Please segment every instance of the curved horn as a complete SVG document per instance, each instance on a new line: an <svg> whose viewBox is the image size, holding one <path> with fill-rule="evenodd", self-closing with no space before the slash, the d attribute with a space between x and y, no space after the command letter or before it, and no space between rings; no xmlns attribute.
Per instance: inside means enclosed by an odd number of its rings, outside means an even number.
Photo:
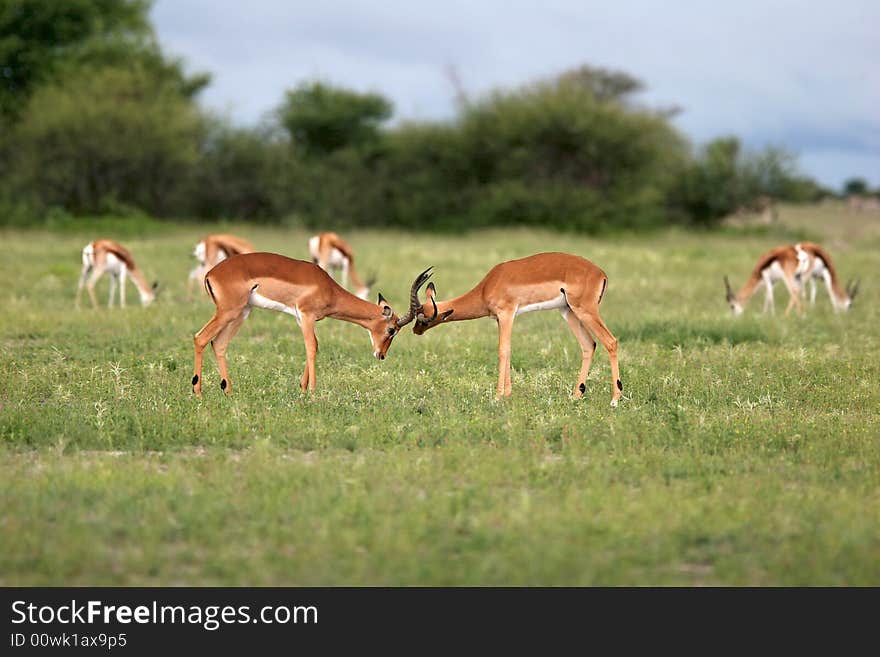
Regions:
<svg viewBox="0 0 880 657"><path fill-rule="evenodd" d="M724 276L724 281L726 289L726 296L728 301L731 301L735 296L730 285L728 278L725 274Z"/></svg>
<svg viewBox="0 0 880 657"><path fill-rule="evenodd" d="M412 285L410 295L410 308L406 314L398 319L397 324L398 328L402 327L411 322L420 310L421 306L418 296L419 290L430 277L432 267L429 267L420 274L415 280Z"/></svg>
<svg viewBox="0 0 880 657"><path fill-rule="evenodd" d="M437 318L438 312L438 308L436 303L433 297L430 298L433 308L433 314L431 317L427 317L422 313L418 311L416 318L419 323L427 324Z"/></svg>
<svg viewBox="0 0 880 657"><path fill-rule="evenodd" d="M850 289L849 293L850 300L854 299L858 292L860 284L860 281L857 279L853 282L851 290Z"/></svg>

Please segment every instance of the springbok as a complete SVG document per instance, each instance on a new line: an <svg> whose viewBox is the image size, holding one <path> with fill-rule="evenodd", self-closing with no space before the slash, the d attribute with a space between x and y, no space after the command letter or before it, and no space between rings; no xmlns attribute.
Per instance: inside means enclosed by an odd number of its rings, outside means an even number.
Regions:
<svg viewBox="0 0 880 657"><path fill-rule="evenodd" d="M195 361L192 382L194 393L201 396L203 350L210 342L219 366L222 390L229 395L231 388L225 355L229 343L254 307L283 312L293 316L301 328L306 350L306 365L299 383L303 391L316 389L316 357L318 346L314 324L326 317L354 323L367 329L370 335L374 358L384 360L394 338L401 327L413 320L412 312L400 319L380 293L377 305L358 298L341 287L323 270L315 264L270 253L252 253L234 256L223 261L208 272L205 278L205 287L216 307L216 313L194 337ZM427 278L424 273L413 284L414 294Z"/></svg>
<svg viewBox="0 0 880 657"><path fill-rule="evenodd" d="M749 278L738 293L734 293L726 275L724 277L727 301L734 315L741 315L748 301L760 285L764 284L766 293L763 312L775 313L773 287L777 281L782 280L790 296L785 312L786 316L794 307L802 314L804 309L801 299L804 277L828 278L829 290L835 309L848 309L858 288L858 284L848 284L846 291L840 288L836 273L827 253L817 245L810 243L779 246L767 252L760 257Z"/></svg>
<svg viewBox="0 0 880 657"><path fill-rule="evenodd" d="M427 303L419 302L417 287L412 287L409 313L417 318L412 330L417 336L442 323L488 317L497 320L499 332L498 350L499 370L496 398L511 396L511 380L510 365L512 328L516 316L530 311L559 309L582 348L582 364L573 393L575 399L581 398L586 390L586 381L598 339L609 354L613 394L610 406L617 406L623 387L619 375L618 342L601 319L598 307L606 290L607 278L604 272L591 262L579 256L562 253L543 253L498 264L469 292L446 301L437 301L433 282L426 289Z"/></svg>
<svg viewBox="0 0 880 657"><path fill-rule="evenodd" d="M837 311L848 311L859 289L859 281L849 281L845 288L841 287L837 272L829 253L817 244L809 242L803 242L795 245L796 249L805 253L808 257L808 265L805 273L807 285L802 286L803 295L806 296L806 286L810 286L810 304L815 305L817 290L817 279L824 281L833 307Z"/></svg>
<svg viewBox="0 0 880 657"><path fill-rule="evenodd" d="M155 282L150 286L128 250L120 244L112 240L102 239L88 243L82 250L82 269L78 284L75 302L76 307L80 307L80 300L83 287L87 289L93 308L97 309L98 303L94 289L97 282L104 273L108 273L110 277L108 308L112 307L115 291L119 289L119 306L125 308L125 284L129 275L139 293L143 306L149 305L155 298L155 293L158 283Z"/></svg>
<svg viewBox="0 0 880 657"><path fill-rule="evenodd" d="M351 246L337 234L332 232L322 232L310 238L308 243L310 256L313 262L332 275L341 272L341 286L347 288L349 274L355 287L355 296L365 300L369 295L370 289L375 282L375 277L369 277L366 283L359 276L354 265L354 254Z"/></svg>
<svg viewBox="0 0 880 657"><path fill-rule="evenodd" d="M231 234L212 234L206 236L196 244L193 253L199 264L191 271L187 284L187 297L191 299L193 286L197 282L204 285L204 277L210 269L220 262L233 255L245 253L251 253L255 251L253 245L247 240Z"/></svg>

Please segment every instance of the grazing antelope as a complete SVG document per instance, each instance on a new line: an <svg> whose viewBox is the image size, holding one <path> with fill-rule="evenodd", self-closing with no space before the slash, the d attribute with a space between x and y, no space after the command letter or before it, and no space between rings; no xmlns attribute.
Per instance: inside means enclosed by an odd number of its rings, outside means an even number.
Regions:
<svg viewBox="0 0 880 657"><path fill-rule="evenodd" d="M803 252L807 255L808 263L805 273L807 285L802 286L803 294L806 298L806 286L810 286L810 304L815 305L817 286L816 279L821 280L825 282L833 308L837 311L847 311L851 306L853 300L859 290L859 281L849 281L844 289L842 288L836 270L829 253L818 244L807 242L803 242L795 245L795 249Z"/></svg>
<svg viewBox="0 0 880 657"><path fill-rule="evenodd" d="M341 286L347 288L349 274L355 287L355 295L364 300L368 297L370 289L375 282L374 278L369 278L366 283L361 280L354 266L354 256L352 248L338 234L331 232L322 232L309 239L309 250L312 261L328 273L341 272Z"/></svg>
<svg viewBox="0 0 880 657"><path fill-rule="evenodd" d="M727 301L734 315L740 315L748 301L760 285L764 284L766 293L763 312L775 313L773 286L777 281L782 280L791 296L785 311L786 316L794 307L803 314L801 297L804 277L823 277L827 274L829 278L829 289L835 309L847 309L858 286L845 290L840 290L832 264L830 270L827 264L830 260L826 252L816 245L808 243L775 247L760 257L749 278L739 292L734 293L726 276L724 276Z"/></svg>
<svg viewBox="0 0 880 657"><path fill-rule="evenodd" d="M229 234L212 234L206 236L196 244L193 253L199 264L190 273L187 285L187 296L191 299L193 284L197 281L203 285L205 274L218 263L233 255L244 253L251 253L255 251L253 245L245 239Z"/></svg>
<svg viewBox="0 0 880 657"><path fill-rule="evenodd" d="M252 253L230 257L211 269L205 277L205 288L217 307L215 315L194 337L195 361L192 383L195 394L201 396L202 352L210 341L217 360L221 378L220 386L228 395L231 390L225 355L229 343L254 307L282 312L292 315L300 326L305 344L306 363L300 384L303 391L316 389L315 363L318 345L315 333L315 323L327 317L354 323L367 329L370 335L374 357L383 361L395 335L414 318L411 312L400 319L379 293L377 305L358 298L341 287L324 271L315 264L269 253ZM428 277L423 273L413 284L414 295Z"/></svg>
<svg viewBox="0 0 880 657"><path fill-rule="evenodd" d="M510 355L512 330L515 316L536 310L559 309L582 348L582 363L573 394L576 399L581 397L587 388L585 384L598 339L609 354L613 395L610 405L617 406L623 387L619 376L618 342L600 318L598 306L604 294L607 282L606 274L591 262L579 256L561 253L542 253L528 257L497 264L470 292L446 301L436 301L436 291L432 282L426 289L427 303L421 304L416 286L412 288L409 314L417 317L412 331L418 335L444 322L490 317L497 321L499 330L498 354L499 358L499 373L496 398L511 395Z"/></svg>
<svg viewBox="0 0 880 657"><path fill-rule="evenodd" d="M110 240L96 240L86 245L82 251L82 270L78 285L75 304L79 307L83 286L87 289L93 308L97 309L98 303L94 289L97 282L104 273L110 274L110 285L108 307L112 307L114 295L118 286L120 307L125 307L125 283L129 276L139 292L142 304L146 306L155 299L156 281L150 286L128 250L117 242Z"/></svg>

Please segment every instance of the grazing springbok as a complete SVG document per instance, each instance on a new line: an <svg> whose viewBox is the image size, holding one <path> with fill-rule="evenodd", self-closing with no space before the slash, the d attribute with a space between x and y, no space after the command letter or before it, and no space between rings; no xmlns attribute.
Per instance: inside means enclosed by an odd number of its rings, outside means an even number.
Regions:
<svg viewBox="0 0 880 657"><path fill-rule="evenodd" d="M816 277L826 279L835 309L844 310L848 309L858 288L857 284L849 284L846 290L841 289L833 266L827 253L817 245L810 243L779 246L767 252L760 257L749 278L738 293L734 293L727 277L724 276L727 301L734 315L741 315L748 301L761 285L765 286L764 312L775 313L773 286L777 281L782 280L790 296L785 312L786 316L794 307L802 314L804 309L801 299L804 277L812 278Z"/></svg>
<svg viewBox="0 0 880 657"><path fill-rule="evenodd" d="M204 284L204 277L210 269L220 262L233 255L255 252L255 248L249 241L238 236L227 234L212 234L206 236L196 244L193 253L199 264L192 270L189 276L187 286L187 297L191 299L194 283Z"/></svg>
<svg viewBox="0 0 880 657"><path fill-rule="evenodd" d="M113 306L114 293L119 289L119 305L125 308L125 283L129 276L138 290L143 306L148 305L155 299L156 281L150 286L128 250L120 244L112 240L102 239L88 243L82 250L82 269L77 290L75 304L78 309L83 288L87 289L93 308L97 309L98 303L94 289L97 282L104 273L108 273L110 277L108 308Z"/></svg>
<svg viewBox="0 0 880 657"><path fill-rule="evenodd" d="M332 232L322 232L310 238L308 243L310 256L313 262L332 275L341 272L341 286L347 288L349 275L355 288L355 295L362 299L366 299L369 295L370 289L375 282L375 278L371 277L365 283L359 276L354 265L354 254L351 246L337 234Z"/></svg>
<svg viewBox="0 0 880 657"><path fill-rule="evenodd" d="M810 286L810 304L815 305L817 289L817 279L824 281L833 307L837 311L848 311L859 289L859 281L849 281L845 288L841 287L838 275L829 253L817 244L809 242L803 242L795 245L795 248L805 253L808 258L808 265L805 273L807 285L801 286L805 298L806 296L806 286Z"/></svg>
<svg viewBox="0 0 880 657"><path fill-rule="evenodd" d="M210 342L218 363L221 389L229 395L231 388L225 355L229 343L254 307L283 312L293 316L301 328L306 350L306 363L300 384L302 391L314 390L316 386L315 363L318 346L314 324L326 317L347 321L366 328L370 335L374 357L383 361L395 336L401 327L413 320L412 313L400 319L379 293L377 305L361 299L345 290L317 265L271 253L252 253L234 256L225 260L209 271L205 277L205 287L216 307L215 316L194 336L195 360L192 382L194 393L201 396L203 350ZM428 277L424 273L413 284L414 294Z"/></svg>
<svg viewBox="0 0 880 657"><path fill-rule="evenodd" d="M417 287L412 286L409 315L417 317L412 331L418 335L442 323L488 317L497 320L499 332L498 350L499 372L496 398L511 395L511 380L510 365L512 328L516 316L529 311L559 309L582 348L582 364L573 393L576 399L582 397L586 389L586 381L598 339L609 354L613 394L610 406L617 406L623 387L619 375L618 342L601 319L598 308L606 289L607 275L591 262L579 256L562 253L543 253L498 264L469 292L446 301L437 301L433 282L426 289L427 303L419 302Z"/></svg>

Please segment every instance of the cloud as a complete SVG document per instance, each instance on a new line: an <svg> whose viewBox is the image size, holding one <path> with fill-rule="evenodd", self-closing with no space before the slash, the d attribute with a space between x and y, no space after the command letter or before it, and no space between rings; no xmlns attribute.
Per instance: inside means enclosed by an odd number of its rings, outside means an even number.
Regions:
<svg viewBox="0 0 880 657"><path fill-rule="evenodd" d="M880 40L876 35L880 6L876 1L743 0L727 4L683 0L673 3L648 0L617 2L545 0L541 3L497 0L428 2L393 0L378 2L333 0L323 3L280 0L255 0L246 4L231 0L158 0L152 14L161 41L168 52L185 57L193 70L211 70L215 80L202 99L207 106L225 111L240 122L253 122L280 103L285 90L304 80L320 78L362 90L379 90L394 101L399 119L436 119L453 115L455 92L445 72L452 66L470 94L481 94L495 87L517 85L585 63L623 69L647 82L644 103L683 108L676 124L698 142L723 134L737 134L753 147L772 144L800 152L803 170L836 187L846 176L861 175L880 185L880 115L875 109L880 106Z"/></svg>

